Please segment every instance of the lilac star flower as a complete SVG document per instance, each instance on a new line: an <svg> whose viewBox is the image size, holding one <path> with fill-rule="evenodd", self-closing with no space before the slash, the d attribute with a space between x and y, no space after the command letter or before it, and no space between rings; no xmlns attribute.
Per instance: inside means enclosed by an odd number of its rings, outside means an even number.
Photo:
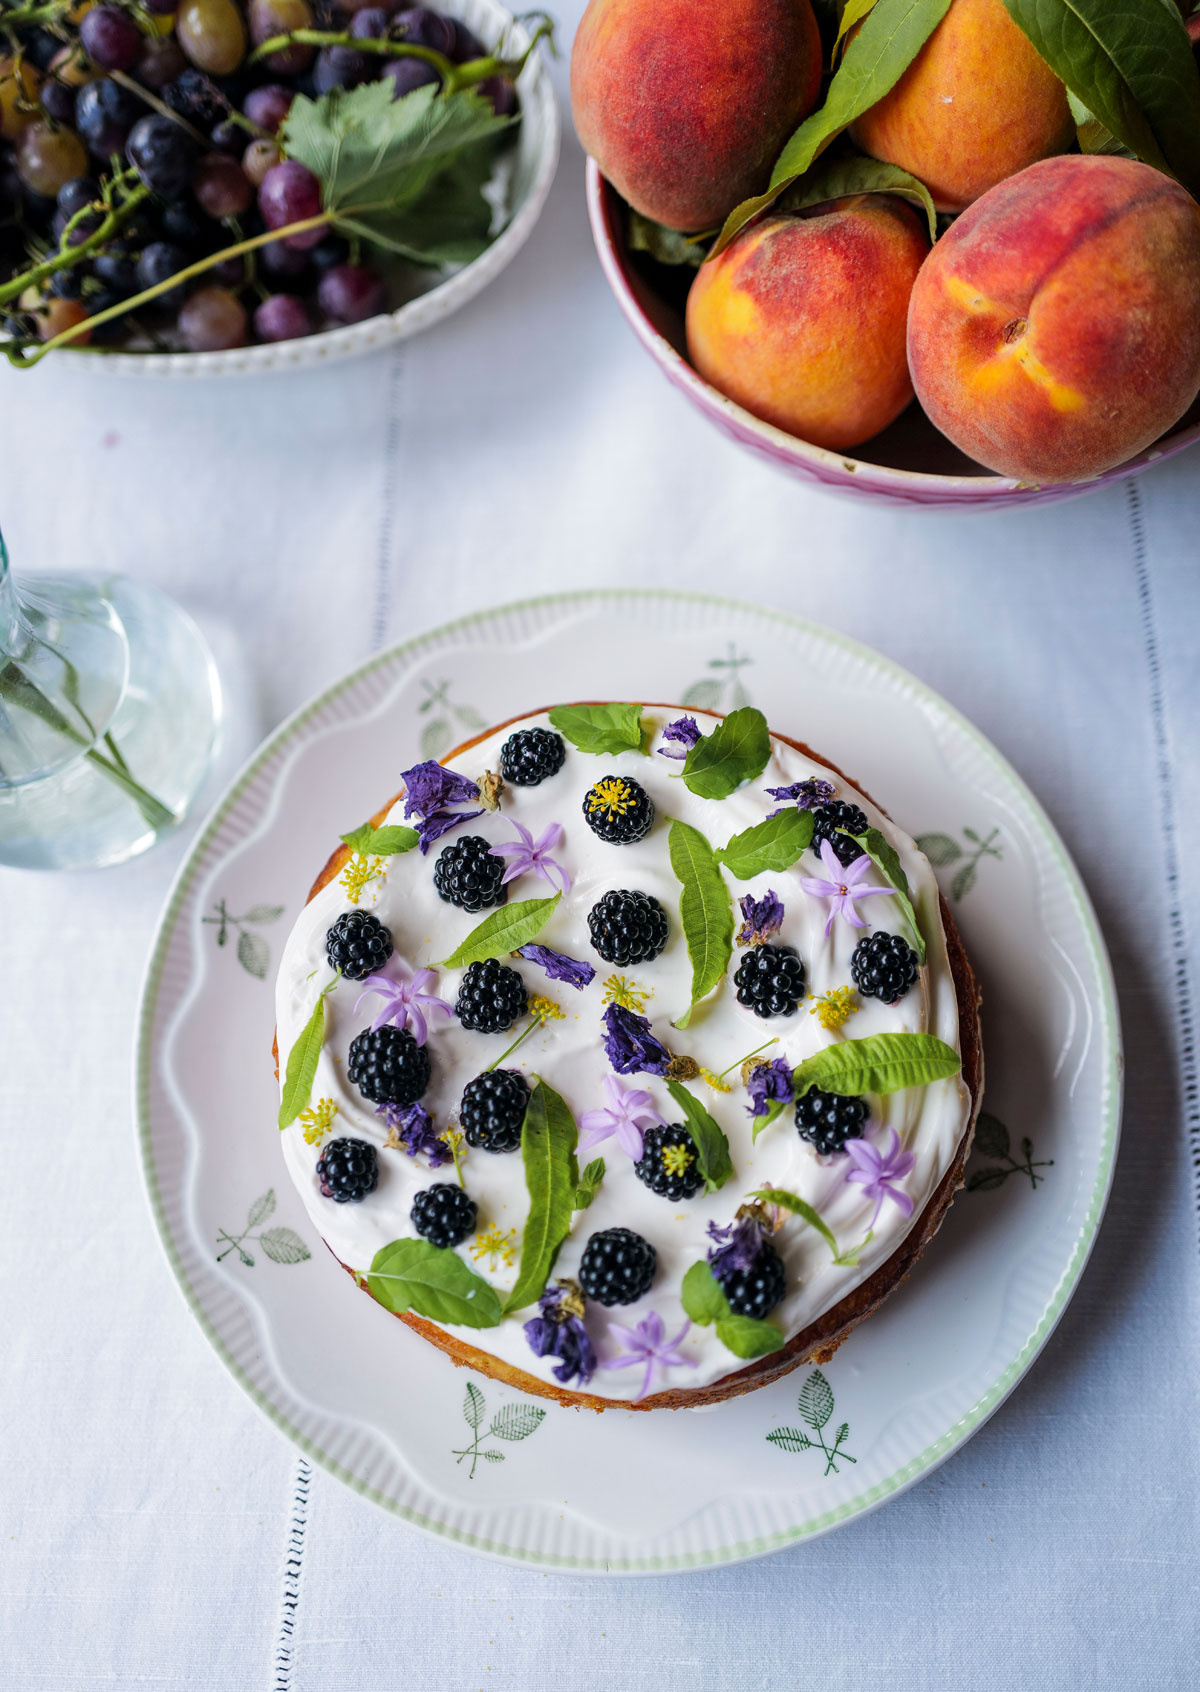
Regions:
<svg viewBox="0 0 1200 1692"><path fill-rule="evenodd" d="M598 1144L614 1136L619 1146L635 1161L643 1156L643 1130L652 1126L665 1126L665 1119L654 1109L651 1093L640 1089L623 1089L614 1076L604 1077L604 1087L609 1107L584 1112L580 1118L578 1148L580 1152L590 1151Z"/></svg>
<svg viewBox="0 0 1200 1692"><path fill-rule="evenodd" d="M581 1315L582 1300L577 1291L568 1284L559 1283L544 1290L538 1302L540 1315L524 1323L523 1331L532 1350L538 1358L553 1355L562 1361L551 1373L564 1384L577 1376L580 1386L586 1385L596 1370L596 1355Z"/></svg>
<svg viewBox="0 0 1200 1692"><path fill-rule="evenodd" d="M454 1008L446 1001L428 991L437 979L435 971L427 969L413 972L403 959L394 956L393 961L404 974L401 980L382 974L372 974L361 981L362 991L355 1002L356 1011L366 998L377 994L383 1002L371 1026L373 1032L391 1022L400 1030L410 1026L418 1045L424 1046L428 1038L427 1014L439 1012L452 1017Z"/></svg>
<svg viewBox="0 0 1200 1692"><path fill-rule="evenodd" d="M751 1101L747 1111L753 1118L767 1115L771 1102L789 1103L793 1096L793 1070L783 1057L769 1062L764 1061L757 1065L750 1075L747 1088Z"/></svg>
<svg viewBox="0 0 1200 1692"><path fill-rule="evenodd" d="M682 1355L677 1349L691 1327L690 1319L670 1341L665 1338L665 1325L658 1313L651 1311L632 1328L616 1322L609 1323L611 1331L622 1336L629 1348L600 1365L604 1370L615 1370L645 1364L645 1373L634 1402L641 1400L650 1391L656 1369L664 1372L671 1367L684 1366L695 1367L698 1360Z"/></svg>
<svg viewBox="0 0 1200 1692"><path fill-rule="evenodd" d="M688 716L684 716L667 725L662 731L662 738L682 745L689 750L701 739L701 733L694 719ZM687 751L669 751L659 747L659 755L672 759L681 760L686 759Z"/></svg>
<svg viewBox="0 0 1200 1692"><path fill-rule="evenodd" d="M575 959L533 942L517 949L517 955L542 967L550 980L563 981L580 990L589 985L594 978L596 971L589 963Z"/></svg>
<svg viewBox="0 0 1200 1692"><path fill-rule="evenodd" d="M403 1107L390 1103L378 1105L376 1114L384 1119L389 1129L395 1129L407 1153L414 1158L423 1153L428 1156L430 1168L437 1168L451 1160L451 1152L435 1133L431 1117L422 1105L418 1103Z"/></svg>
<svg viewBox="0 0 1200 1692"><path fill-rule="evenodd" d="M739 901L739 907L744 921L737 937L738 945L745 946L762 944L780 930L785 913L783 904L774 890L768 890L761 900L756 900L750 895L743 896Z"/></svg>
<svg viewBox="0 0 1200 1692"><path fill-rule="evenodd" d="M851 926L862 929L869 925L857 914L855 900L871 896L895 896L895 888L857 886L872 867L872 859L863 853L844 868L838 860L828 839L821 839L821 859L827 873L826 878L804 877L801 881L802 889L811 896L830 899L830 909L824 932L828 938L836 916L840 916Z"/></svg>
<svg viewBox="0 0 1200 1692"><path fill-rule="evenodd" d="M764 1235L763 1226L752 1217L742 1217L726 1228L710 1222L706 1231L715 1244L715 1248L709 1248L708 1259L713 1274L719 1282L735 1272L751 1272L761 1251Z"/></svg>
<svg viewBox="0 0 1200 1692"><path fill-rule="evenodd" d="M603 1018L606 1030L603 1043L611 1066L618 1075L642 1072L664 1076L671 1061L671 1053L654 1035L648 1019L614 1002L606 1008Z"/></svg>
<svg viewBox="0 0 1200 1692"><path fill-rule="evenodd" d="M455 827L484 815L483 809L466 812L456 812L445 810L437 810L418 822L418 846L422 855L427 855L432 844Z"/></svg>
<svg viewBox="0 0 1200 1692"><path fill-rule="evenodd" d="M510 860L500 883L504 885L532 870L544 879L551 887L555 887L555 873L561 880L561 889L564 894L570 891L572 880L566 869L549 855L550 849L557 846L565 838L561 824L551 822L536 843L531 832L517 820L508 818L520 837L517 841L503 842L490 847L490 854Z"/></svg>
<svg viewBox="0 0 1200 1692"><path fill-rule="evenodd" d="M874 1226L885 1197L892 1199L905 1217L912 1216L914 1200L897 1186L911 1171L916 1163L913 1152L900 1150L899 1132L893 1127L889 1129L889 1140L885 1149L881 1150L864 1138L846 1139L845 1150L852 1165L844 1177L845 1181L862 1186L865 1196L877 1200L870 1226Z"/></svg>
<svg viewBox="0 0 1200 1692"><path fill-rule="evenodd" d="M768 796L785 801L793 801L799 810L811 810L829 802L834 796L836 790L832 782L816 778L809 779L783 787L767 789ZM789 807L785 804L778 809L770 813L770 817L782 814Z"/></svg>
<svg viewBox="0 0 1200 1692"><path fill-rule="evenodd" d="M405 819L411 818L415 814L425 818L448 806L474 803L480 799L480 790L476 783L431 759L401 773L405 789Z"/></svg>

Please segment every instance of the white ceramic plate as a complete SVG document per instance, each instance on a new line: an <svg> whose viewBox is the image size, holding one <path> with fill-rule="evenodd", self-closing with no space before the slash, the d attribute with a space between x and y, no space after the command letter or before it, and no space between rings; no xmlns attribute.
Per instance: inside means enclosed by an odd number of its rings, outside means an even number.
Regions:
<svg viewBox="0 0 1200 1692"><path fill-rule="evenodd" d="M615 1573L687 1569L752 1557L849 1521L910 1485L959 1447L1009 1393L1047 1339L1074 1288L1100 1222L1113 1167L1121 1103L1119 1033L1109 965L1087 894L1048 819L1012 770L968 722L907 673L847 639L772 611L690 595L618 592L556 597L499 609L441 628L371 660L286 722L249 762L201 833L168 900L147 971L136 1052L137 1113L148 1195L175 1278L215 1349L254 1402L313 1460L399 1517L472 1548L544 1567ZM668 698L724 709L751 699L777 729L806 739L875 793L936 860L984 990L989 1092L969 1178L935 1244L903 1290L828 1363L705 1413L579 1412L538 1403L454 1366L356 1289L315 1237L285 1174L276 1128L271 979L283 940L338 832L371 814L415 758L437 756L484 725L562 698Z"/></svg>

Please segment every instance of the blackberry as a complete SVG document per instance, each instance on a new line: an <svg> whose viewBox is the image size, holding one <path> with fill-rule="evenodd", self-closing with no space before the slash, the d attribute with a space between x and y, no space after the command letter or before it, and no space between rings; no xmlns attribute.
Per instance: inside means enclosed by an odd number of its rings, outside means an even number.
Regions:
<svg viewBox="0 0 1200 1692"><path fill-rule="evenodd" d="M344 978L356 982L381 969L393 952L393 940L389 929L370 911L355 909L342 914L328 930L326 938L326 955L331 968L341 971Z"/></svg>
<svg viewBox="0 0 1200 1692"><path fill-rule="evenodd" d="M861 849L848 834L863 835L870 825L864 812L853 803L842 801L831 801L812 810L814 825L811 848L819 855L822 840L828 839L838 861L845 867L861 854Z"/></svg>
<svg viewBox="0 0 1200 1692"><path fill-rule="evenodd" d="M794 948L786 946L762 945L749 949L743 956L734 978L738 1002L750 1008L761 1018L794 1014L806 988L805 968Z"/></svg>
<svg viewBox="0 0 1200 1692"><path fill-rule="evenodd" d="M902 936L881 931L865 937L858 942L851 957L851 973L855 986L864 997L875 997L889 1005L898 1002L918 979L919 965L917 955Z"/></svg>
<svg viewBox="0 0 1200 1692"><path fill-rule="evenodd" d="M782 1300L786 1290L786 1272L782 1261L773 1246L764 1241L750 1270L733 1270L720 1281L733 1314L761 1320Z"/></svg>
<svg viewBox="0 0 1200 1692"><path fill-rule="evenodd" d="M592 946L604 961L624 966L634 965L656 959L665 947L668 936L667 917L659 901L651 895L640 891L614 890L605 894L591 909L588 918Z"/></svg>
<svg viewBox="0 0 1200 1692"><path fill-rule="evenodd" d="M630 844L640 840L650 831L655 815L653 802L639 783L627 777L608 775L595 784L584 797L583 812L590 828L600 839L612 844Z"/></svg>
<svg viewBox="0 0 1200 1692"><path fill-rule="evenodd" d="M650 1288L656 1270L657 1256L655 1248L640 1235L630 1229L617 1227L593 1234L584 1249L579 1272L579 1282L586 1296L608 1307L635 1302Z"/></svg>
<svg viewBox="0 0 1200 1692"><path fill-rule="evenodd" d="M517 1150L520 1145L522 1128L530 1096L529 1084L520 1072L508 1070L485 1071L467 1083L461 1099L459 1117L468 1145L494 1153L505 1153Z"/></svg>
<svg viewBox="0 0 1200 1692"><path fill-rule="evenodd" d="M329 1141L315 1167L321 1193L338 1203L359 1202L376 1188L378 1180L378 1158L375 1146L358 1138L342 1137Z"/></svg>
<svg viewBox="0 0 1200 1692"><path fill-rule="evenodd" d="M501 886L506 860L491 853L486 840L478 836L468 836L443 849L436 860L434 871L434 882L437 893L444 900L468 912L475 912L507 903L507 888Z"/></svg>
<svg viewBox="0 0 1200 1692"><path fill-rule="evenodd" d="M505 780L516 786L535 786L557 773L565 762L566 751L563 739L558 733L541 727L516 731L502 746L500 756L500 770Z"/></svg>
<svg viewBox="0 0 1200 1692"><path fill-rule="evenodd" d="M795 1108L796 1123L800 1138L812 1144L820 1155L831 1155L843 1152L847 1139L861 1137L868 1113L868 1104L862 1097L837 1095L813 1088L797 1100Z"/></svg>
<svg viewBox="0 0 1200 1692"><path fill-rule="evenodd" d="M412 1033L388 1024L377 1029L362 1031L350 1044L347 1071L347 1078L369 1102L406 1106L416 1102L428 1088L431 1072L430 1058L425 1048L419 1045Z"/></svg>
<svg viewBox="0 0 1200 1692"><path fill-rule="evenodd" d="M526 1012L528 1000L525 985L519 973L493 959L468 965L461 982L455 1008L462 1027L484 1033L494 1033L506 1030Z"/></svg>
<svg viewBox="0 0 1200 1692"><path fill-rule="evenodd" d="M705 1183L699 1170L695 1142L683 1123L660 1127L652 1127L645 1131L643 1138L643 1155L633 1166L636 1177L654 1193L675 1202L691 1199Z"/></svg>
<svg viewBox="0 0 1200 1692"><path fill-rule="evenodd" d="M435 1184L416 1193L409 1215L416 1232L436 1247L450 1248L458 1244L476 1230L477 1205L460 1186L452 1182Z"/></svg>

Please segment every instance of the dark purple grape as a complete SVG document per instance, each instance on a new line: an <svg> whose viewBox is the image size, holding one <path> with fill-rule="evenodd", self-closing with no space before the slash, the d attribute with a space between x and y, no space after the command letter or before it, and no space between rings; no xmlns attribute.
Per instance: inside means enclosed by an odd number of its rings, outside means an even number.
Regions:
<svg viewBox="0 0 1200 1692"><path fill-rule="evenodd" d="M387 35L390 23L389 12L382 7L375 6L364 8L354 13L349 25L349 34L356 39L381 39Z"/></svg>
<svg viewBox="0 0 1200 1692"><path fill-rule="evenodd" d="M453 57L456 40L456 24L451 20L430 8L417 7L403 9L396 14L394 21L401 38L409 44L429 48L448 57Z"/></svg>
<svg viewBox="0 0 1200 1692"><path fill-rule="evenodd" d="M246 146L246 132L237 124L231 120L223 120L213 127L210 137L213 147L218 151L228 156L239 159Z"/></svg>
<svg viewBox="0 0 1200 1692"><path fill-rule="evenodd" d="M384 290L382 281L374 271L364 266L346 263L335 267L322 276L318 289L318 302L323 312L336 324L356 324L381 312L384 305Z"/></svg>
<svg viewBox="0 0 1200 1692"><path fill-rule="evenodd" d="M127 155L143 183L153 191L168 197L175 197L184 191L190 182L196 159L196 149L188 133L172 119L152 113L138 120L130 133L126 148Z"/></svg>
<svg viewBox="0 0 1200 1692"><path fill-rule="evenodd" d="M210 126L229 114L229 100L211 78L193 66L189 66L163 90L164 98L172 110L202 126Z"/></svg>
<svg viewBox="0 0 1200 1692"><path fill-rule="evenodd" d="M266 227L275 230L317 216L322 210L320 184L315 175L297 161L284 159L265 174L259 189L258 202ZM287 244L300 251L316 245L325 233L324 225L286 237Z"/></svg>
<svg viewBox="0 0 1200 1692"><path fill-rule="evenodd" d="M209 217L221 221L242 215L248 208L254 198L254 190L238 162L221 153L210 153L202 157L195 166L192 178L192 190L200 206Z"/></svg>
<svg viewBox="0 0 1200 1692"><path fill-rule="evenodd" d="M310 268L310 255L308 251L299 250L283 241L272 241L258 250L258 256L262 269L273 279L280 282L296 282L308 276Z"/></svg>
<svg viewBox="0 0 1200 1692"><path fill-rule="evenodd" d="M209 222L189 200L182 198L162 206L159 220L162 235L173 244L182 248L196 250L210 245L215 231Z"/></svg>
<svg viewBox="0 0 1200 1692"><path fill-rule="evenodd" d="M178 0L140 0L145 10L153 15L162 16L167 16L176 12L178 8Z"/></svg>
<svg viewBox="0 0 1200 1692"><path fill-rule="evenodd" d="M448 56L456 63L462 63L487 56L487 50L477 35L460 20L451 20L454 37L453 44Z"/></svg>
<svg viewBox="0 0 1200 1692"><path fill-rule="evenodd" d="M270 296L256 308L253 320L255 334L261 341L276 342L303 337L313 332L314 325L308 308L303 301L295 296L281 293Z"/></svg>
<svg viewBox="0 0 1200 1692"><path fill-rule="evenodd" d="M92 261L92 271L98 280L117 297L124 298L138 292L138 271L136 262L128 255L110 252L98 254Z"/></svg>
<svg viewBox="0 0 1200 1692"><path fill-rule="evenodd" d="M208 274L214 283L236 290L245 284L247 277L247 269L244 257L239 255L221 261L212 266Z"/></svg>
<svg viewBox="0 0 1200 1692"><path fill-rule="evenodd" d="M305 0L249 0L248 17L251 39L256 46L276 36L289 34L300 29L312 27L315 21L312 9ZM263 62L265 69L277 75L294 75L307 69L314 58L314 49L310 46L294 43L268 56Z"/></svg>
<svg viewBox="0 0 1200 1692"><path fill-rule="evenodd" d="M69 217L98 198L99 192L97 183L91 177L79 176L65 183L58 193L56 203L58 210Z"/></svg>
<svg viewBox="0 0 1200 1692"><path fill-rule="evenodd" d="M171 83L180 78L187 70L187 60L174 37L146 40L136 71L137 80L154 91L162 91Z"/></svg>
<svg viewBox="0 0 1200 1692"><path fill-rule="evenodd" d="M82 289L82 280L77 270L60 271L52 277L50 283L51 290L57 297L67 299L77 299L81 297Z"/></svg>
<svg viewBox="0 0 1200 1692"><path fill-rule="evenodd" d="M23 39L22 45L25 58L38 69L44 72L48 70L54 58L62 47L62 41L48 30L37 29Z"/></svg>
<svg viewBox="0 0 1200 1692"><path fill-rule="evenodd" d="M372 78L378 66L371 56L345 46L323 48L318 54L313 69L313 82L318 96L340 88L353 88Z"/></svg>
<svg viewBox="0 0 1200 1692"><path fill-rule="evenodd" d="M243 107L244 114L249 121L270 135L275 135L287 117L295 96L293 90L280 84L265 84L253 90L247 95Z"/></svg>
<svg viewBox="0 0 1200 1692"><path fill-rule="evenodd" d="M247 321L245 309L233 293L223 288L207 287L200 289L189 298L179 311L178 328L189 351L217 351L240 347L246 343Z"/></svg>
<svg viewBox="0 0 1200 1692"><path fill-rule="evenodd" d="M517 96L515 86L510 79L494 75L476 86L475 91L484 98L490 100L496 117L507 117L512 115L517 107Z"/></svg>
<svg viewBox="0 0 1200 1692"><path fill-rule="evenodd" d="M164 241L154 241L144 248L137 262L137 279L139 291L153 287L165 281L186 267L190 259L184 251L172 243ZM159 296L157 303L165 307L176 307L183 302L186 292L186 288L182 285Z"/></svg>
<svg viewBox="0 0 1200 1692"><path fill-rule="evenodd" d="M415 58L403 57L390 60L384 66L382 76L391 82L393 89L393 99L399 99L422 86L439 83L440 79L435 69L425 61Z"/></svg>
<svg viewBox="0 0 1200 1692"><path fill-rule="evenodd" d="M124 71L132 69L142 55L144 38L129 13L114 6L98 5L85 13L79 26L80 40L91 61L100 69Z"/></svg>
<svg viewBox="0 0 1200 1692"><path fill-rule="evenodd" d="M78 94L76 105L76 129L92 154L104 160L123 151L131 130L144 109L143 105L117 83L107 78L100 78L85 85Z"/></svg>
<svg viewBox="0 0 1200 1692"><path fill-rule="evenodd" d="M43 109L51 120L58 124L70 126L74 124L77 93L75 89L55 78L50 78L43 85L40 91L40 96Z"/></svg>
<svg viewBox="0 0 1200 1692"><path fill-rule="evenodd" d="M334 234L328 234L311 251L309 256L314 267L322 273L348 261L350 254L349 243L343 238Z"/></svg>

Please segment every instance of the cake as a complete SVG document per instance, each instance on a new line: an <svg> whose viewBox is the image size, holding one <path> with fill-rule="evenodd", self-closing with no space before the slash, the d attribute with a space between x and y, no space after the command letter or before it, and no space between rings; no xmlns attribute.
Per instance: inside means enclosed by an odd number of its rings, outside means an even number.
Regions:
<svg viewBox="0 0 1200 1692"><path fill-rule="evenodd" d="M319 876L282 953L276 1001L282 1156L316 1230L360 1289L457 1362L530 1393L596 1409L698 1407L759 1387L804 1362L822 1361L898 1287L937 1230L961 1182L983 1084L977 989L959 937L925 856L862 791L802 743L773 732L751 706L723 715L679 707L585 702L514 718L434 762L398 772L400 794L347 832Z"/></svg>

